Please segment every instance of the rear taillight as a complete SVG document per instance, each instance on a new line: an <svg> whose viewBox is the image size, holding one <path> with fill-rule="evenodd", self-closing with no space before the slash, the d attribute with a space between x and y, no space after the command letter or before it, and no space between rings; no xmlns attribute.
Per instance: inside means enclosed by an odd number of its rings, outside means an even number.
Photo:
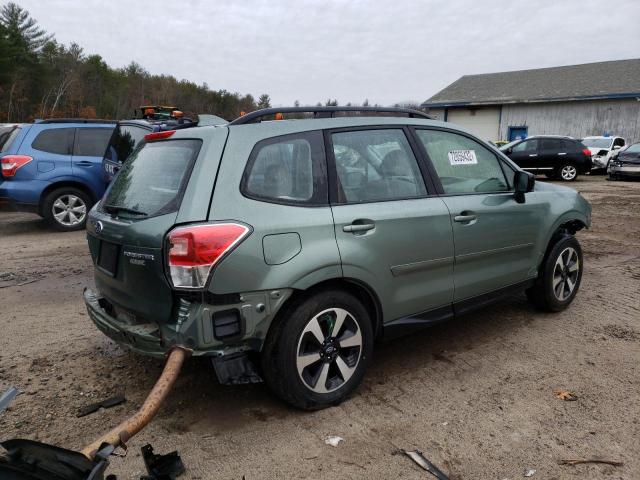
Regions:
<svg viewBox="0 0 640 480"><path fill-rule="evenodd" d="M13 177L16 173L17 170L33 160L33 158L29 156L23 155L5 155L0 161L2 173L4 177Z"/></svg>
<svg viewBox="0 0 640 480"><path fill-rule="evenodd" d="M250 227L237 223L216 223L212 224L179 227L171 231L168 236L168 259L169 273L174 287L185 288L204 288L210 272L214 265L250 234Z"/></svg>
<svg viewBox="0 0 640 480"><path fill-rule="evenodd" d="M167 131L156 132L150 133L145 135L144 138L147 142L156 140L165 139L171 137L177 131L173 130L169 130Z"/></svg>
<svg viewBox="0 0 640 480"><path fill-rule="evenodd" d="M582 150L582 152L585 156L589 156L590 158L591 154L591 151L587 148L586 148Z"/></svg>

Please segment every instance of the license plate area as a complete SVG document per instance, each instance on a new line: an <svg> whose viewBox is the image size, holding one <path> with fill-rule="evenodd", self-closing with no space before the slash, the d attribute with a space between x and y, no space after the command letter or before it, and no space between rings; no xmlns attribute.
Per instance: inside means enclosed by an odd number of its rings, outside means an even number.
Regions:
<svg viewBox="0 0 640 480"><path fill-rule="evenodd" d="M116 275L119 253L119 246L110 242L102 241L100 247L98 258L97 265L103 272L113 277Z"/></svg>

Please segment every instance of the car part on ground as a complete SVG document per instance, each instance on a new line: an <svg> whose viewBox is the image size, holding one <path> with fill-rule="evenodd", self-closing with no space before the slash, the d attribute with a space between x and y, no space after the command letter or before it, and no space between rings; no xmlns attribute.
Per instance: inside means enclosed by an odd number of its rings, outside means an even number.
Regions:
<svg viewBox="0 0 640 480"><path fill-rule="evenodd" d="M419 111L371 108L307 107L264 110L245 115L227 125L153 133L127 160L102 201L89 213L88 240L94 266L96 291L85 290L84 297L91 320L104 334L137 353L162 357L173 345L186 345L196 356L211 356L221 383L248 383L263 379L277 395L299 408L314 409L339 403L358 386L370 359L374 338L388 338L461 315L539 283L548 290L551 283L539 280L546 257L562 233L572 235L591 224L590 206L575 190L536 181L533 174L519 169L496 149L448 123L429 120ZM566 306L575 296L576 289L557 300ZM576 146L577 152L589 164L590 158Z"/></svg>
<svg viewBox="0 0 640 480"><path fill-rule="evenodd" d="M443 473L443 472L424 456L424 454L419 450L414 450L410 451L408 450L400 449L397 453L403 454L410 458L416 464L439 480L449 480L449 477Z"/></svg>
<svg viewBox="0 0 640 480"><path fill-rule="evenodd" d="M76 416L79 418L96 412L102 408L110 408L124 403L126 399L124 395L115 395L99 402L95 402L84 407L80 409Z"/></svg>
<svg viewBox="0 0 640 480"><path fill-rule="evenodd" d="M185 361L190 355L190 350L176 345L169 353L162 373L143 404L137 412L78 452L31 440L13 439L0 442L1 446L7 451L7 457L0 456L0 474L3 479L12 480L102 480L110 457L118 447L126 448L126 443L149 423L157 413L173 386ZM143 456L151 478L174 478L185 470L176 452L163 456L154 455L151 447L147 446L143 448ZM169 477L156 476L165 472Z"/></svg>
<svg viewBox="0 0 640 480"><path fill-rule="evenodd" d="M15 387L11 387L0 396L0 414L6 409L17 395L19 391Z"/></svg>

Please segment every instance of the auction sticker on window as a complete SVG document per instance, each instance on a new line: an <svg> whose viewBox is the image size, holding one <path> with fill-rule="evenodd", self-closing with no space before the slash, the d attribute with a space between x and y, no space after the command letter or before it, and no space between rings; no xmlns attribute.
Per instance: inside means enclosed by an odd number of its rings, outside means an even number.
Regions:
<svg viewBox="0 0 640 480"><path fill-rule="evenodd" d="M474 150L453 150L448 152L448 157L451 165L464 165L477 164L477 160L476 155Z"/></svg>

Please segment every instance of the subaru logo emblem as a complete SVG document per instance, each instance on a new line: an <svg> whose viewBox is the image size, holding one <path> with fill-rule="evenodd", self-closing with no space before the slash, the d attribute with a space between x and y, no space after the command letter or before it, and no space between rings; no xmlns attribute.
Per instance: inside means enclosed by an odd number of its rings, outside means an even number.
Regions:
<svg viewBox="0 0 640 480"><path fill-rule="evenodd" d="M95 232L95 233L99 234L102 232L104 227L102 222L100 221L94 221L93 224Z"/></svg>

